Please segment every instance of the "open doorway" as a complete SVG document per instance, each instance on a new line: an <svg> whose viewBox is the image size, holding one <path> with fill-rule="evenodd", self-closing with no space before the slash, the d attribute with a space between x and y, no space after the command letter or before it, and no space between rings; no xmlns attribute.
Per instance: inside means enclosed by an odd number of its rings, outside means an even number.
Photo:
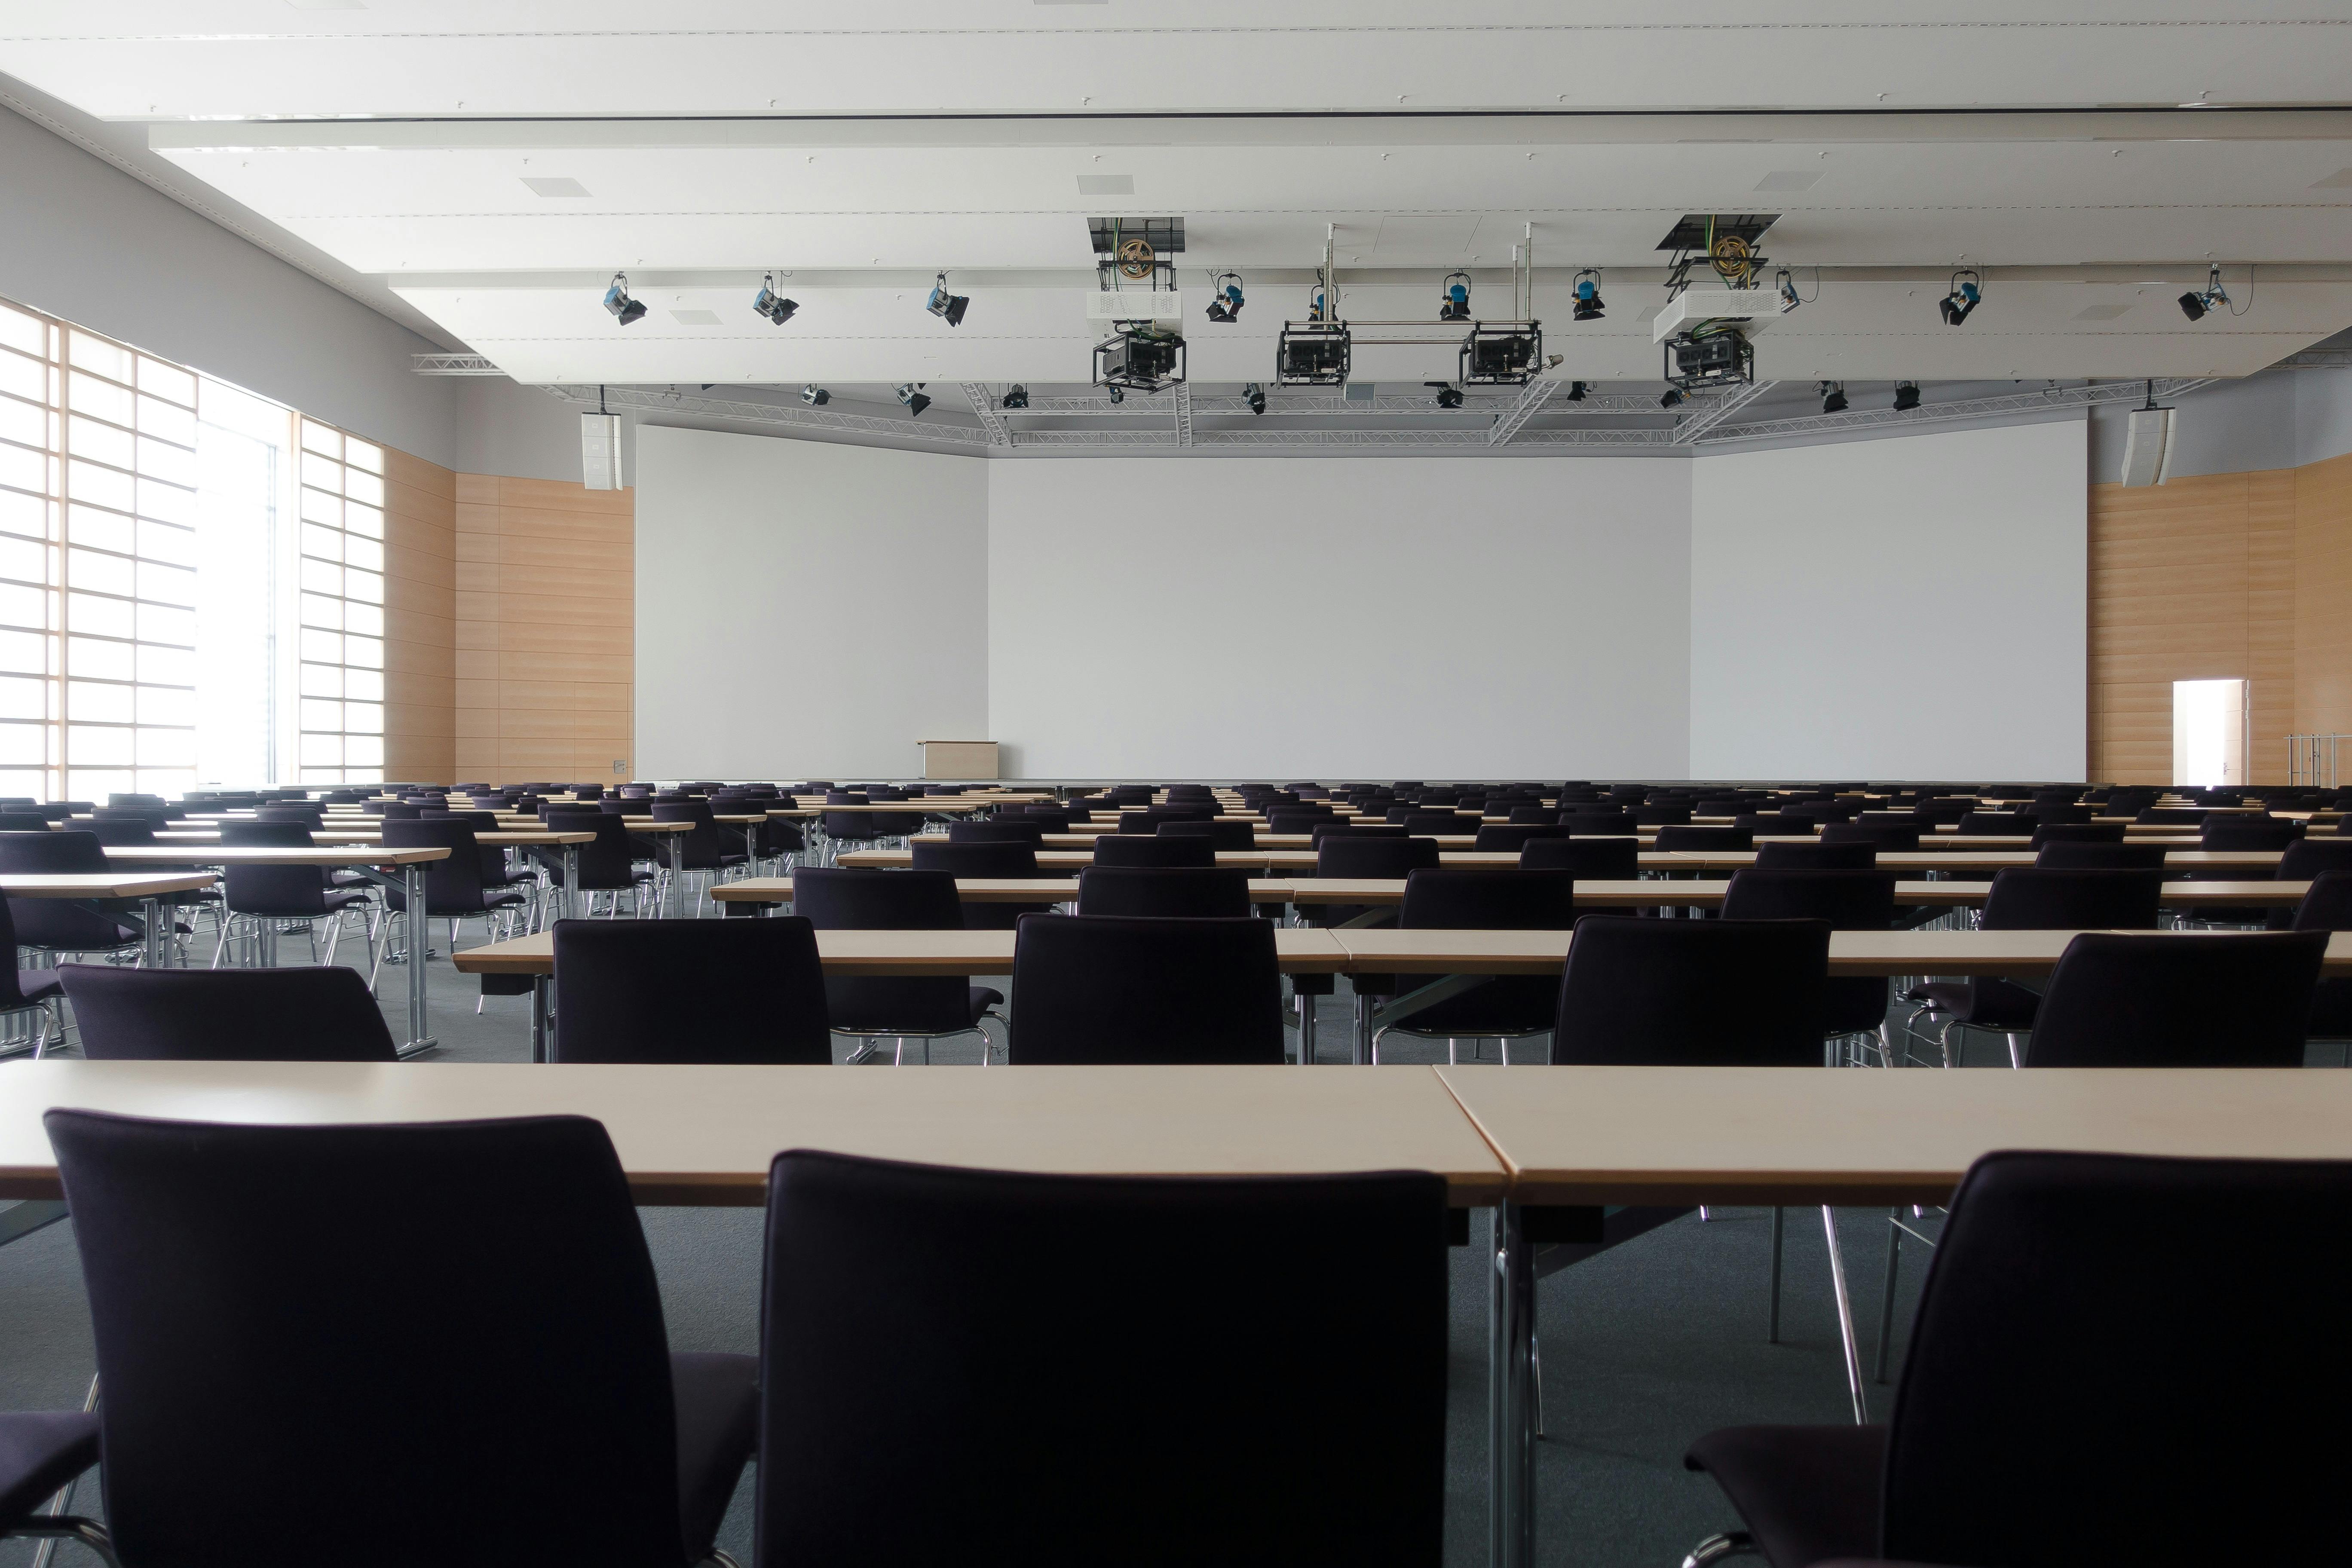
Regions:
<svg viewBox="0 0 2352 1568"><path fill-rule="evenodd" d="M2242 786L2247 781L2248 725L2247 682L2242 679L2202 679L2173 682L2172 782L2176 786L2216 787Z"/></svg>

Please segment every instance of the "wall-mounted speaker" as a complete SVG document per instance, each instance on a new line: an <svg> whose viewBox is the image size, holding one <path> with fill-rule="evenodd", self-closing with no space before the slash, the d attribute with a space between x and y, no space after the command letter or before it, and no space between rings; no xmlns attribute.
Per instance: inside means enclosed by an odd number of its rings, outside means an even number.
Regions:
<svg viewBox="0 0 2352 1568"><path fill-rule="evenodd" d="M589 490L616 490L624 488L620 446L621 416L604 413L585 413L581 416L583 485Z"/></svg>
<svg viewBox="0 0 2352 1568"><path fill-rule="evenodd" d="M2161 484L2168 474L2176 409L2146 407L2129 411L2126 416L2126 440L2124 457L2122 482L2126 487L2145 487Z"/></svg>

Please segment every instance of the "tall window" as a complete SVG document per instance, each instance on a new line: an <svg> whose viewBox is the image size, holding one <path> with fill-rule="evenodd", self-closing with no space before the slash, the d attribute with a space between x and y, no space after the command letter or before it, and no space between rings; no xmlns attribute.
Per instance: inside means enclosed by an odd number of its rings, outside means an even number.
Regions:
<svg viewBox="0 0 2352 1568"><path fill-rule="evenodd" d="M307 419L300 421L299 751L299 782L317 784L381 779L383 761L383 456L381 448Z"/></svg>
<svg viewBox="0 0 2352 1568"><path fill-rule="evenodd" d="M113 791L176 792L196 784L367 782L382 775L383 451L270 402L39 313L0 303L0 795L100 800Z"/></svg>

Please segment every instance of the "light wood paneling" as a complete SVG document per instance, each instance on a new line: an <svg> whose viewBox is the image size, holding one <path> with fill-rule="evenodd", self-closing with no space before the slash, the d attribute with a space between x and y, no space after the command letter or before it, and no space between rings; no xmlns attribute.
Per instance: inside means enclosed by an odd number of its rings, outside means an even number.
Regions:
<svg viewBox="0 0 2352 1568"><path fill-rule="evenodd" d="M2159 487L2093 486L2090 501L2090 770L2094 779L2138 784L2171 783L2171 682L2197 679L2244 679L2250 682L2253 783L2284 783L2286 733L2352 730L2352 456L2301 468L2174 479Z"/></svg>
<svg viewBox="0 0 2352 1568"><path fill-rule="evenodd" d="M398 450L386 449L385 602L386 636L385 777L427 781L451 780L457 758L454 722L457 474Z"/></svg>
<svg viewBox="0 0 2352 1568"><path fill-rule="evenodd" d="M634 723L634 492L593 492L572 483L459 474L455 493L452 672L456 771L464 779L494 782L609 782L614 763L632 756Z"/></svg>

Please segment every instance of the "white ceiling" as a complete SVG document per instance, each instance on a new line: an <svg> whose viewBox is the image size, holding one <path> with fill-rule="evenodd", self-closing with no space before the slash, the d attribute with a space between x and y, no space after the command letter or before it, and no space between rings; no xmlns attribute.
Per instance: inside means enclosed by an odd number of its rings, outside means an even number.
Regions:
<svg viewBox="0 0 2352 1568"><path fill-rule="evenodd" d="M401 298L521 380L573 382L1067 381L1086 374L1088 213L1184 215L1192 374L1202 380L1261 380L1329 227L1352 318L1427 320L1444 270L1471 268L1485 314L1507 315L1509 251L1533 226L1538 309L1564 375L1633 381L1658 374L1643 312L1663 300L1655 243L1683 212L1779 212L1764 249L1819 297L1758 339L1759 374L1777 379L2242 375L2352 323L2352 9L2336 4L1978 3L1681 4L1671 20L1599 3L1201 0L1173 9L1129 1L932 0L886 5L531 3L121 0L105 7L0 7L0 68L92 114L147 123L158 154ZM1359 339L1359 375L1408 381L1450 374L1449 348L1374 348ZM2243 314L2187 323L2171 300L2202 280L2208 259L2223 262ZM1934 305L1958 265L1988 268L1988 301L1965 328L1944 328ZM1236 328L1198 319L1209 267L1248 273L1252 302ZM1608 320L1572 327L1563 289L1574 267L1607 268ZM921 312L931 270L944 266L974 304L960 331ZM781 330L751 316L749 296L771 267L803 310ZM655 310L624 330L596 302L615 267ZM1132 195L1080 195L1080 177L1129 178ZM527 181L574 181L583 195L542 195Z"/></svg>

